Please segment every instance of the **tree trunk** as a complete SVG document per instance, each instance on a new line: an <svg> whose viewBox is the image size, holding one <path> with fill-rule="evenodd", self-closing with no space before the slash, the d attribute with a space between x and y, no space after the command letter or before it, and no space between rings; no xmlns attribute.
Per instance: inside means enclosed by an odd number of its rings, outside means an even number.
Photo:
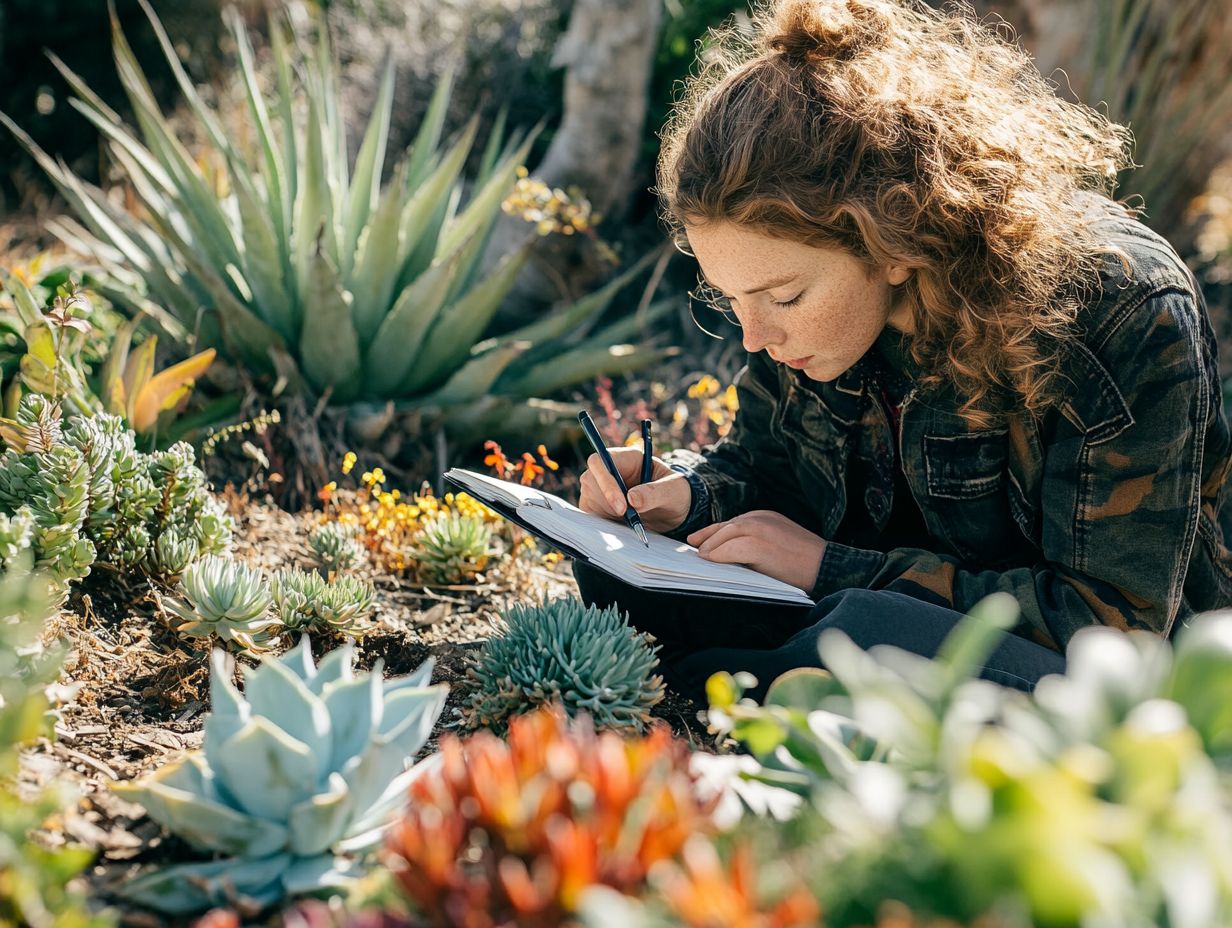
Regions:
<svg viewBox="0 0 1232 928"><path fill-rule="evenodd" d="M567 29L555 48L552 65L566 67L563 120L534 176L551 187L577 185L606 223L621 216L626 209L648 103L648 87L662 19L662 0L577 0ZM552 235L541 240L501 311L508 322L524 318L550 301L579 296L605 269L593 245L580 236ZM484 260L491 268L501 256L535 234L532 226L518 216L501 216Z"/></svg>

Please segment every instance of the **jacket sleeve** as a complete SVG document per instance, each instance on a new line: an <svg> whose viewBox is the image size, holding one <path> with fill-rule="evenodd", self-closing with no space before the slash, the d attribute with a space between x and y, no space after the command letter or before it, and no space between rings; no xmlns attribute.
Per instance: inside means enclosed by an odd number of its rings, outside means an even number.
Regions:
<svg viewBox="0 0 1232 928"><path fill-rule="evenodd" d="M735 378L738 406L731 428L725 436L699 453L683 449L670 452L663 459L674 469L686 475L693 490L691 509L684 522L667 535L680 540L699 528L757 508L767 508L762 501L766 499L780 499L784 488L776 486L776 481L790 479L791 463L785 448L774 436L771 425L781 402L781 385L774 363L763 352L749 355L747 363ZM799 495L798 487L792 497Z"/></svg>
<svg viewBox="0 0 1232 928"><path fill-rule="evenodd" d="M844 588L890 589L938 601L964 613L987 594L1002 590L1014 595L1022 608L1019 633L1060 651L1079 628L1096 624L1168 634L1181 609L1183 584L1199 518L1204 437L1214 416L1221 415L1213 348L1203 336L1198 308L1192 294L1174 289L1153 293L1138 305L1098 353L1116 377L1102 381L1120 412L1117 421L1075 426L1066 416L1056 437L1046 446L1042 492L1042 559L1035 565L1001 572L973 569L954 558L922 550L897 548L885 554L832 543L827 546L813 593L815 599Z"/></svg>

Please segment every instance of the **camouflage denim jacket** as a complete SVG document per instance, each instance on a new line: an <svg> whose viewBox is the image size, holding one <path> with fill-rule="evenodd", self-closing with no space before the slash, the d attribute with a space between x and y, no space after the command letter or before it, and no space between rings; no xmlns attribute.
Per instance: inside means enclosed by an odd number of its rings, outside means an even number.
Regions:
<svg viewBox="0 0 1232 928"><path fill-rule="evenodd" d="M1226 503L1232 444L1222 406L1213 333L1196 282L1169 244L1104 197L1090 195L1097 228L1130 259L1129 276L1118 258L1107 258L1100 289L1084 306L1062 368L1071 386L1064 401L1040 417L1012 413L995 429L970 428L956 413L959 398L949 389L908 392L901 411L902 467L931 539L929 548L876 549L893 504L895 446L888 418L878 398L873 351L832 383L818 383L758 352L737 378L739 411L728 435L699 454L681 450L665 456L693 485L693 507L674 537L754 509L778 510L828 541L811 595L815 600L845 588L894 589L964 611L993 591L1009 591L1023 608L1017 633L1060 650L1078 629L1095 623L1168 635L1192 613L1232 604L1232 507Z"/></svg>

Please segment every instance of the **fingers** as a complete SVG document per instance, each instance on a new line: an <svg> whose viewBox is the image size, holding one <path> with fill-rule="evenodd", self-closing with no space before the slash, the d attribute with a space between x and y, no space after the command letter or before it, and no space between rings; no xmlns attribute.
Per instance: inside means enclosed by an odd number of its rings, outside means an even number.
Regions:
<svg viewBox="0 0 1232 928"><path fill-rule="evenodd" d="M610 518L622 517L626 508L621 498L619 490L611 476L604 471L602 476L607 478L608 488L601 487L601 477L589 469L582 474L580 481L581 491L578 506L583 510Z"/></svg>

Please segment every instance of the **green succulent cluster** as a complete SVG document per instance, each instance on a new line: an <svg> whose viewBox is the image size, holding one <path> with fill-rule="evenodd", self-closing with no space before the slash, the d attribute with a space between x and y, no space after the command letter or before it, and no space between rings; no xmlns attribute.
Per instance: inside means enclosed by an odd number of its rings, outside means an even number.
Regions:
<svg viewBox="0 0 1232 928"><path fill-rule="evenodd" d="M418 561L420 578L428 582L455 583L470 579L485 567L490 553L491 528L481 516L450 512L443 512L422 521L412 555Z"/></svg>
<svg viewBox="0 0 1232 928"><path fill-rule="evenodd" d="M474 691L460 711L464 722L470 728L486 727L502 732L510 718L542 704L560 702L571 716L586 711L599 727L643 731L650 721L650 709L663 698L663 679L652 674L656 659L651 637L635 630L615 607L600 610L564 596L533 607L515 603L505 616L507 631L486 641L467 670L467 679Z"/></svg>
<svg viewBox="0 0 1232 928"><path fill-rule="evenodd" d="M337 522L330 521L321 524L311 531L308 537L309 544L320 563L328 570L335 572L353 567L364 558L364 549L355 536L354 527Z"/></svg>
<svg viewBox="0 0 1232 928"><path fill-rule="evenodd" d="M163 599L171 626L179 633L194 638L214 637L254 652L271 646L288 631L356 633L373 604L375 589L370 583L348 576L327 580L318 573L291 568L276 571L267 579L263 571L223 556L205 556L189 566L181 577L179 594Z"/></svg>
<svg viewBox="0 0 1232 928"><path fill-rule="evenodd" d="M307 631L335 631L354 634L359 624L371 609L376 591L371 583L349 576L337 577L331 581L316 573L291 568L277 571L271 576L271 587L275 611L280 621L287 629Z"/></svg>
<svg viewBox="0 0 1232 928"><path fill-rule="evenodd" d="M200 556L229 549L234 523L208 490L191 446L182 442L149 454L136 450L134 435L118 417L107 414L73 417L63 423L59 404L37 393L22 398L13 420L0 420L0 435L6 446L0 461L0 559L6 560L28 545L40 567L63 585L87 576L96 561L161 579L178 574Z"/></svg>
<svg viewBox="0 0 1232 928"><path fill-rule="evenodd" d="M192 844L220 856L212 860L152 870L127 883L122 892L139 903L180 915L216 905L261 908L290 895L340 888L358 874L363 854L379 845L394 813L406 800L408 785L422 770L412 765L441 711L448 688L430 684L431 659L410 675L384 679L379 660L371 673L354 673L351 645L334 650L316 665L306 636L297 646L278 658L265 659L256 670L245 667L243 695L232 684L233 671L221 649L212 653L211 714L205 722L203 748L135 783L119 784L114 789L145 807L151 817Z"/></svg>

